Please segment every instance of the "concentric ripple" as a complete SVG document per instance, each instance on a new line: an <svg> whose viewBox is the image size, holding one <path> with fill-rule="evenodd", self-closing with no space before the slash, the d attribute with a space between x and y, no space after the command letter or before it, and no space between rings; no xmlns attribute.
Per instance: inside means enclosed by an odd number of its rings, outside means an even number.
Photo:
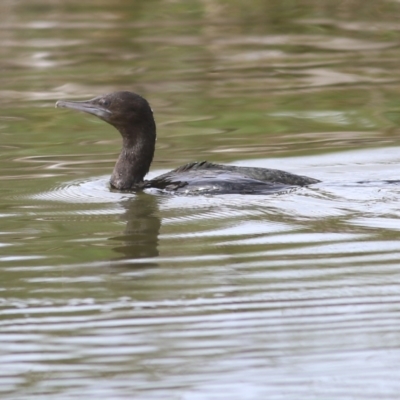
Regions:
<svg viewBox="0 0 400 400"><path fill-rule="evenodd" d="M107 176L103 177L72 181L50 191L36 194L30 196L32 199L71 203L113 203L125 200L133 197L135 194L126 193L122 193L115 191L110 191L108 182L110 177Z"/></svg>

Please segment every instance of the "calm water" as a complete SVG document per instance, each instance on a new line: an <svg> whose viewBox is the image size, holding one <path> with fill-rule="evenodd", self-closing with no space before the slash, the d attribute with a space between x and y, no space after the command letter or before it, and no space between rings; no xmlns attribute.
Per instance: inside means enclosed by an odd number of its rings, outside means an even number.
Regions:
<svg viewBox="0 0 400 400"><path fill-rule="evenodd" d="M229 399L246 400L271 399L397 399L400 391L400 223L400 45L400 1L294 1L150 1L2 0L0 4L0 150L0 397L6 399ZM116 89L134 90L150 100L158 125L158 145L150 177L189 161L202 160L281 169L318 178L323 183L267 196L173 197L151 193L125 194L110 192L107 182L120 147L120 138L113 128L90 116L53 108L56 99L84 99Z"/></svg>

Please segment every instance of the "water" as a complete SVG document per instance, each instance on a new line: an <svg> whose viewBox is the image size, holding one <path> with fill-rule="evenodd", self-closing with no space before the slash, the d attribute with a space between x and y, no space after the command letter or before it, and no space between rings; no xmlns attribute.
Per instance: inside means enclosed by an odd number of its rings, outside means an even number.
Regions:
<svg viewBox="0 0 400 400"><path fill-rule="evenodd" d="M131 1L97 2L20 0L1 2L0 151L0 397L6 399L140 398L153 399L397 399L399 391L400 231L398 222L400 211L399 69L399 1L293 1L289 2L247 1ZM149 178L190 161L201 160L282 169L322 180L319 184L265 196L171 196L152 193L123 194L110 191L107 182L120 147L120 139L110 126L89 116L53 108L57 99L83 99L120 88L137 91L149 100L155 113L158 129L157 150Z"/></svg>

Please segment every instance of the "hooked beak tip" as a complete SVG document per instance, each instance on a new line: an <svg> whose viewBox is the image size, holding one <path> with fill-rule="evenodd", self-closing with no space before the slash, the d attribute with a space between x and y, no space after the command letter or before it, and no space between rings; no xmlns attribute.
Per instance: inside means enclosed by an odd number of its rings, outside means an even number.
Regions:
<svg viewBox="0 0 400 400"><path fill-rule="evenodd" d="M55 108L62 108L63 106L63 101L59 100L55 103Z"/></svg>

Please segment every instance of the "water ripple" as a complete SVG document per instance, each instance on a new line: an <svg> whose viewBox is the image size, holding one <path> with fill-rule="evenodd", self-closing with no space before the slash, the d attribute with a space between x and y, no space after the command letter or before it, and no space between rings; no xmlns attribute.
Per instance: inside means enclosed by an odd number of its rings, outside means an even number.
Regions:
<svg viewBox="0 0 400 400"><path fill-rule="evenodd" d="M37 200L44 200L71 203L113 203L127 199L128 199L134 196L134 194L114 192L109 190L108 181L110 177L101 177L93 179L78 180L63 185L50 191L31 195L30 198Z"/></svg>

